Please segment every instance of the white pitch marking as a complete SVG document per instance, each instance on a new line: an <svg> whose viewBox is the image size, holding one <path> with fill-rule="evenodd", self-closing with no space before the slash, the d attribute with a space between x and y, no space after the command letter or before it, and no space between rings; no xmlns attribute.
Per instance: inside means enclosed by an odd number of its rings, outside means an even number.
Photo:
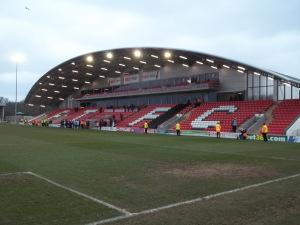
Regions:
<svg viewBox="0 0 300 225"><path fill-rule="evenodd" d="M85 225L97 225L104 224L121 220L142 215L150 214L158 212L164 210L176 207L181 206L187 205L202 201L207 200L221 196L230 194L250 189L266 185L273 183L282 181L298 177L300 176L300 173L293 175L279 178L263 182L234 189L222 192L201 197L190 200L167 205L160 207L142 211L128 215L120 216L102 220L87 224Z"/></svg>
<svg viewBox="0 0 300 225"><path fill-rule="evenodd" d="M10 176L17 175L26 174L29 172L10 172L12 173L8 173L0 174L0 176Z"/></svg>
<svg viewBox="0 0 300 225"><path fill-rule="evenodd" d="M78 195L86 198L99 204L103 205L107 207L115 210L121 213L126 215L127 216L132 214L126 210L113 205L102 200L100 200L98 199L83 193L75 190L71 188L65 186L61 184L55 182L49 179L35 173L31 172L26 172L26 173L36 177L45 181L56 186L69 191Z"/></svg>

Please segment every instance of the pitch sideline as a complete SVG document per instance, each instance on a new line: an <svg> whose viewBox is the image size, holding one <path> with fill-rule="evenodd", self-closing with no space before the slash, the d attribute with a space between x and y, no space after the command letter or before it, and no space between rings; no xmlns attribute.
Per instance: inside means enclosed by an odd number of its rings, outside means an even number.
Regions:
<svg viewBox="0 0 300 225"><path fill-rule="evenodd" d="M213 194L189 200L163 206L151 209L141 211L136 213L132 213L128 215L119 216L90 223L86 224L87 225L99 225L117 221L134 217L142 215L145 215L155 213L164 210L181 206L193 204L194 203L203 201L230 194L240 192L246 190L251 189L270 184L287 180L292 179L298 177L300 177L300 173L296 174L290 176L282 177L254 184L226 191Z"/></svg>

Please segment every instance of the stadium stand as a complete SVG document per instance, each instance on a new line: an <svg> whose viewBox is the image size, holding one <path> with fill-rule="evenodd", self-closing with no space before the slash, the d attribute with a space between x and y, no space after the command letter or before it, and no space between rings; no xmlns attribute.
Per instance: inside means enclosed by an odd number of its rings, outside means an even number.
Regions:
<svg viewBox="0 0 300 225"><path fill-rule="evenodd" d="M154 105L150 105L133 114L127 118L123 121L116 125L119 127L135 127L137 128L142 127L145 121L149 122L155 119L160 115L166 112L176 105L173 104L158 104Z"/></svg>
<svg viewBox="0 0 300 225"><path fill-rule="evenodd" d="M214 127L218 120L222 125L222 131L231 131L231 121L236 118L239 126L248 119L249 119L256 114L262 113L268 109L272 105L272 101L268 100L262 100L260 101L239 101L217 102L212 102L204 103L197 107L192 110L190 116L186 120L182 121L181 126L183 130L190 130L194 129L203 130L214 130Z"/></svg>
<svg viewBox="0 0 300 225"><path fill-rule="evenodd" d="M164 113L160 115L156 118L150 122L149 127L155 129L157 129L158 126L169 119L176 115L176 114L189 106L189 104L177 104L177 105L173 107L165 113Z"/></svg>
<svg viewBox="0 0 300 225"><path fill-rule="evenodd" d="M295 120L300 116L300 100L284 100L279 103L277 107L273 112L273 119L270 125L269 126L269 133L274 134L283 135L286 133L286 129L290 127Z"/></svg>

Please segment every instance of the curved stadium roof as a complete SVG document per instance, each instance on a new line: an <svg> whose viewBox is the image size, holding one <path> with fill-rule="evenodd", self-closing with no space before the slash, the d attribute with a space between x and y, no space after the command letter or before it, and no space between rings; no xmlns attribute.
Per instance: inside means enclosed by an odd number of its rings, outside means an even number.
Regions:
<svg viewBox="0 0 300 225"><path fill-rule="evenodd" d="M167 48L139 47L131 48L113 49L95 52L90 53L78 56L60 64L55 67L42 76L33 86L26 97L25 103L35 105L54 105L58 104L70 95L79 90L85 85L91 83L95 80L99 79L99 76L103 78L118 77L123 73L136 73L138 69L151 70L160 68L169 63L174 63L186 66L191 66L196 63L201 64L206 64L217 69L224 68L224 65L231 69L240 70L245 73L253 73L271 77L294 86L300 88L300 80L286 75L269 70L260 68L226 58L204 53L185 50Z"/></svg>

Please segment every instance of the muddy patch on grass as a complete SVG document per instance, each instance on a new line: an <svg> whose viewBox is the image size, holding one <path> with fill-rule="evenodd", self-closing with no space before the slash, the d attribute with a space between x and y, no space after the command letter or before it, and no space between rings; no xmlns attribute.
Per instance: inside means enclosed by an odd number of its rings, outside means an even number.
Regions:
<svg viewBox="0 0 300 225"><path fill-rule="evenodd" d="M221 177L270 177L275 176L279 174L275 169L266 167L253 165L233 164L220 164L218 163L210 164L204 163L206 164L195 164L189 165L183 164L179 164L171 166L164 166L158 169L157 173L172 175L176 176L201 178L202 177L212 177L216 176Z"/></svg>

